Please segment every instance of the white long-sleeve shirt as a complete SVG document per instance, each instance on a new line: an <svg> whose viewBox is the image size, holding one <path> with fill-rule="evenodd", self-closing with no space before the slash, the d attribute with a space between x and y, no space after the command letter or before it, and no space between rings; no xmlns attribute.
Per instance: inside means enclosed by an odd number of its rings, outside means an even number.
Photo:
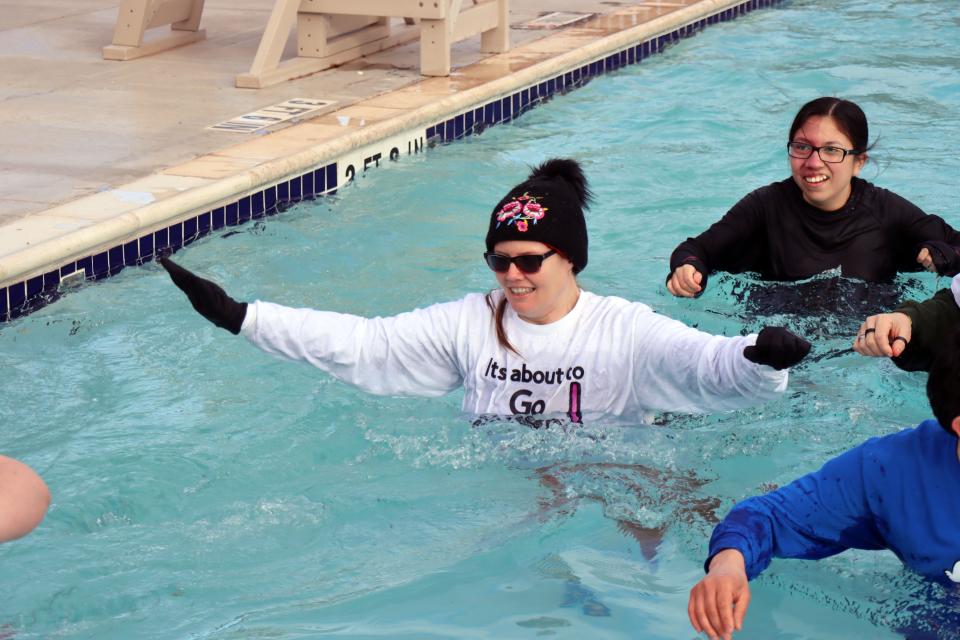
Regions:
<svg viewBox="0 0 960 640"><path fill-rule="evenodd" d="M510 352L498 343L493 315L483 294L471 294L457 301L438 304L391 317L370 319L352 315L307 309L295 309L259 301L248 305L241 333L255 345L274 355L307 362L337 378L375 394L439 396L464 386L463 411L474 415L565 415L575 421L613 416L644 419L652 410L698 412L741 408L772 399L785 391L788 373L750 362L743 355L743 349L756 342L756 336L728 337L710 335L656 313L644 304L582 291L575 307L562 319L542 326L523 321L508 304L503 319L506 335L520 355Z"/></svg>

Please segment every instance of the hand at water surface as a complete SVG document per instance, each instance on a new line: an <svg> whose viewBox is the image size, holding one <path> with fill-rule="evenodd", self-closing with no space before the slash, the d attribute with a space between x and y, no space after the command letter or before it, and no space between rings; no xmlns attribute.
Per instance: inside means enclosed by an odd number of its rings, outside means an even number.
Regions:
<svg viewBox="0 0 960 640"><path fill-rule="evenodd" d="M743 622L750 600L750 592L743 555L735 549L724 549L715 555L710 563L708 575L692 588L688 604L688 616L696 632L705 633L712 639L720 638L731 640L734 631L742 630Z"/></svg>
<svg viewBox="0 0 960 640"><path fill-rule="evenodd" d="M220 286L208 280L199 277L172 261L167 256L162 256L158 260L170 276L176 286L185 293L196 311L217 326L225 329L234 334L239 334L246 312L246 303L241 303L228 296Z"/></svg>
<svg viewBox="0 0 960 640"><path fill-rule="evenodd" d="M745 358L755 363L770 366L777 370L780 370L791 367L801 361L809 352L811 348L810 342L782 327L764 327L758 335L755 345L745 348L743 353Z"/></svg>

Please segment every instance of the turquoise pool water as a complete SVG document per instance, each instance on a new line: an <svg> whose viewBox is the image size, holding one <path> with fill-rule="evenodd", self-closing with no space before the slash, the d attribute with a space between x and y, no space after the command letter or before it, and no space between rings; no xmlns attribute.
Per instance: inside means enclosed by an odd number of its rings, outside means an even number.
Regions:
<svg viewBox="0 0 960 640"><path fill-rule="evenodd" d="M667 257L678 241L706 227L748 190L788 175L783 146L793 112L812 96L837 93L863 104L879 142L864 175L960 227L956 196L960 141L960 7L951 1L903 1L878 9L874 1L797 1L716 26L631 69L604 78L480 136L370 174L331 197L196 244L177 254L183 264L221 282L232 295L372 315L390 314L495 286L480 257L487 212L533 163L553 154L581 159L598 198L590 217L591 256L581 284L592 291L646 301L660 311L713 332L730 333L785 322L815 342L811 359L797 370L784 400L755 410L706 417L661 416L655 425L589 425L581 431L529 430L506 424L473 429L459 413L460 394L437 399L371 397L305 367L275 360L199 319L156 264L129 270L0 329L0 364L5 372L0 414L0 452L26 460L43 474L55 495L50 514L32 536L0 548L0 637L33 638L540 638L693 638L686 616L686 593L699 577L713 509L721 516L736 500L794 478L871 435L884 434L927 418L922 377L846 353L859 313L780 314L761 306L759 316L736 297L752 285L747 278L717 278L699 301L672 299L663 288ZM960 613L956 597L905 572L891 554L853 552L819 563L777 561L753 586L753 600L742 639L950 637ZM617 520L665 531L654 557ZM904 294L923 298L938 287L933 275L902 279ZM534 470L550 466L551 486Z"/></svg>

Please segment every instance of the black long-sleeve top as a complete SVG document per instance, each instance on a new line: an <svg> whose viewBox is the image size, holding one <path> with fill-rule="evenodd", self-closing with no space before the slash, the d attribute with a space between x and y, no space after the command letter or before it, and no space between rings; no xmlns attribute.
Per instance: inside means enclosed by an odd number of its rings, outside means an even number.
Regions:
<svg viewBox="0 0 960 640"><path fill-rule="evenodd" d="M932 298L922 302L907 301L894 311L906 314L911 320L912 338L900 356L892 359L897 366L908 371L929 371L936 355L948 342L951 332L960 330L960 305L950 288L939 290Z"/></svg>
<svg viewBox="0 0 960 640"><path fill-rule="evenodd" d="M679 266L690 262L706 277L711 271L756 272L764 279L798 281L840 266L842 276L873 282L890 282L898 273L922 270L915 258L924 246L931 250L940 275L953 275L960 271L960 234L938 216L925 214L921 209L894 193L858 178L853 178L851 195L842 210L825 212L807 203L792 177L758 189L744 197L720 220L695 238L688 238L673 251L670 263L671 273Z"/></svg>

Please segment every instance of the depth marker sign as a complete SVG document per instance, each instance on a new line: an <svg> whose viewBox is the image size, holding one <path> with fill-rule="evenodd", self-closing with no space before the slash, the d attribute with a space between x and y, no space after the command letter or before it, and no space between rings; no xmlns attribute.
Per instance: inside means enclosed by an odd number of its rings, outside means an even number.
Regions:
<svg viewBox="0 0 960 640"><path fill-rule="evenodd" d="M330 105L337 101L316 99L296 98L249 113L218 124L207 127L207 129L244 133L251 133L303 115Z"/></svg>

